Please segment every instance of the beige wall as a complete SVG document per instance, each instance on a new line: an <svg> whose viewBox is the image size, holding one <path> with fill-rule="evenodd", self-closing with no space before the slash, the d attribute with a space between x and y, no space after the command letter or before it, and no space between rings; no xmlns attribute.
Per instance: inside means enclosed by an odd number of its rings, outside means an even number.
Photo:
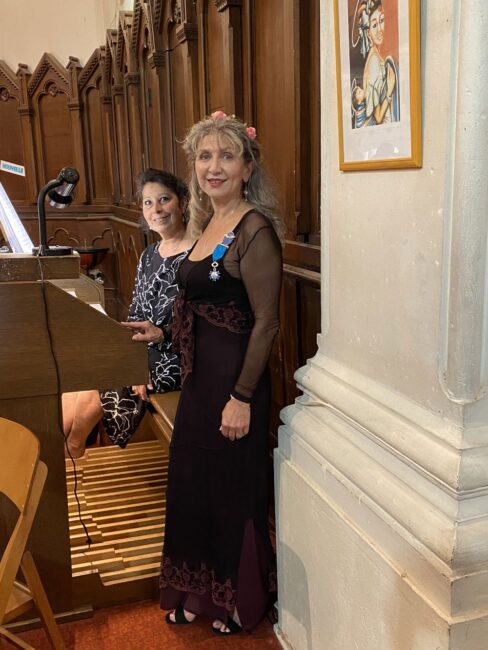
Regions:
<svg viewBox="0 0 488 650"><path fill-rule="evenodd" d="M33 71L45 51L55 56L61 64L67 65L69 55L78 57L83 66L96 47L104 44L106 29L116 27L117 12L122 9L131 10L133 5L133 0L83 0L73 3L68 3L63 0L16 0L0 2L0 23L2 27L2 35L0 39L0 60L4 60L15 72L19 63L26 63Z"/></svg>
<svg viewBox="0 0 488 650"><path fill-rule="evenodd" d="M422 48L423 168L419 170L339 172L335 63L331 60L324 68L324 85L329 89L324 110L323 147L326 157L323 179L324 213L329 222L323 230L329 237L329 245L324 247L325 264L330 268L329 290L323 301L323 322L330 321L328 334L322 338L321 349L326 356L409 397L430 409L445 411L451 409L437 378L446 172L446 162L449 157L449 132L452 122L449 56L452 36L452 1L423 3L422 23L424 36L432 46ZM325 37L326 42L333 42L333 30L328 28Z"/></svg>
<svg viewBox="0 0 488 650"><path fill-rule="evenodd" d="M283 411L275 462L276 474L279 631L284 647L300 650L479 650L488 648L488 380L488 183L488 149L479 144L488 141L488 59L479 55L488 40L487 0L421 2L423 169L341 172L339 168L333 1L321 1L322 247L322 326L318 354L294 375L303 394Z"/></svg>

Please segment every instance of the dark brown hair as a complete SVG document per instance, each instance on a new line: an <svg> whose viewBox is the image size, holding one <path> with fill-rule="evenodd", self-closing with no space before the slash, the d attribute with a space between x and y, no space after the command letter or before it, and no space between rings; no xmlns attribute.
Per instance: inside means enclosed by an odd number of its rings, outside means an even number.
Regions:
<svg viewBox="0 0 488 650"><path fill-rule="evenodd" d="M143 188L148 183L157 183L164 186L176 195L178 199L183 200L187 203L189 199L189 191L185 182L170 172L164 170L160 170L152 168L148 168L136 178L136 194L137 198L141 203Z"/></svg>

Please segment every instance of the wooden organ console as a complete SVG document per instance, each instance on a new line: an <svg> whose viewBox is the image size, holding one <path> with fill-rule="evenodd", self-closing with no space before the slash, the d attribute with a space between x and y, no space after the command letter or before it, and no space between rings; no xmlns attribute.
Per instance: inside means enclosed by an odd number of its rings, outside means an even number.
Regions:
<svg viewBox="0 0 488 650"><path fill-rule="evenodd" d="M8 253L0 255L0 416L20 423L35 432L41 442L41 458L48 466L48 477L30 539L30 545L54 611L68 617L89 615L92 608L155 596L163 536L167 451L158 439L131 444L124 450L114 447L102 447L88 450L84 457L76 461L77 490L82 516L93 543L89 547L79 519L74 493L74 473L71 461L64 458L64 439L61 427L60 393L80 390L138 384L147 382L147 356L145 344L134 343L126 329L90 305L103 303L103 294L99 285L80 273L79 256L47 257ZM11 524L14 516L6 503L0 503L0 515ZM0 521L0 546L7 534Z"/></svg>

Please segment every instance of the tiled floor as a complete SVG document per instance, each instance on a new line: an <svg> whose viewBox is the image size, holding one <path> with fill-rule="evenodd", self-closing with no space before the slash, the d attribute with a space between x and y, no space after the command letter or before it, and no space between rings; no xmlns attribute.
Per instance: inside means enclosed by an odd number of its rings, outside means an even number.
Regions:
<svg viewBox="0 0 488 650"><path fill-rule="evenodd" d="M217 637L210 630L210 620L197 620L191 625L179 627L168 626L164 620L164 614L155 602L144 602L97 611L93 618L59 626L68 650L242 650L253 650L264 649L277 650L281 648L273 632L272 625L265 620L252 635L242 633L228 638ZM39 650L50 650L50 646L42 629L21 634L22 638Z"/></svg>

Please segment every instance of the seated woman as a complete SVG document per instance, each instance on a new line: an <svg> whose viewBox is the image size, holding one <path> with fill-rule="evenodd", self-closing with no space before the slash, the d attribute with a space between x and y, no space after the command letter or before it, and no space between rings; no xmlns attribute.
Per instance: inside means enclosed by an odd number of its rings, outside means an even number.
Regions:
<svg viewBox="0 0 488 650"><path fill-rule="evenodd" d="M83 456L87 439L91 431L101 420L108 435L114 444L125 446L140 422L148 399L148 390L159 393L180 389L180 368L178 356L172 352L170 330L173 303L178 291L176 279L177 271L193 242L187 232L185 214L188 201L188 188L181 180L169 172L149 168L137 180L137 191L142 204L143 216L149 227L161 237L160 241L150 245L144 250L139 261L134 291L127 322L122 324L134 331L133 340L148 342L149 381L147 385L135 386L102 391L92 390L62 394L63 426L68 453L75 459Z"/></svg>

